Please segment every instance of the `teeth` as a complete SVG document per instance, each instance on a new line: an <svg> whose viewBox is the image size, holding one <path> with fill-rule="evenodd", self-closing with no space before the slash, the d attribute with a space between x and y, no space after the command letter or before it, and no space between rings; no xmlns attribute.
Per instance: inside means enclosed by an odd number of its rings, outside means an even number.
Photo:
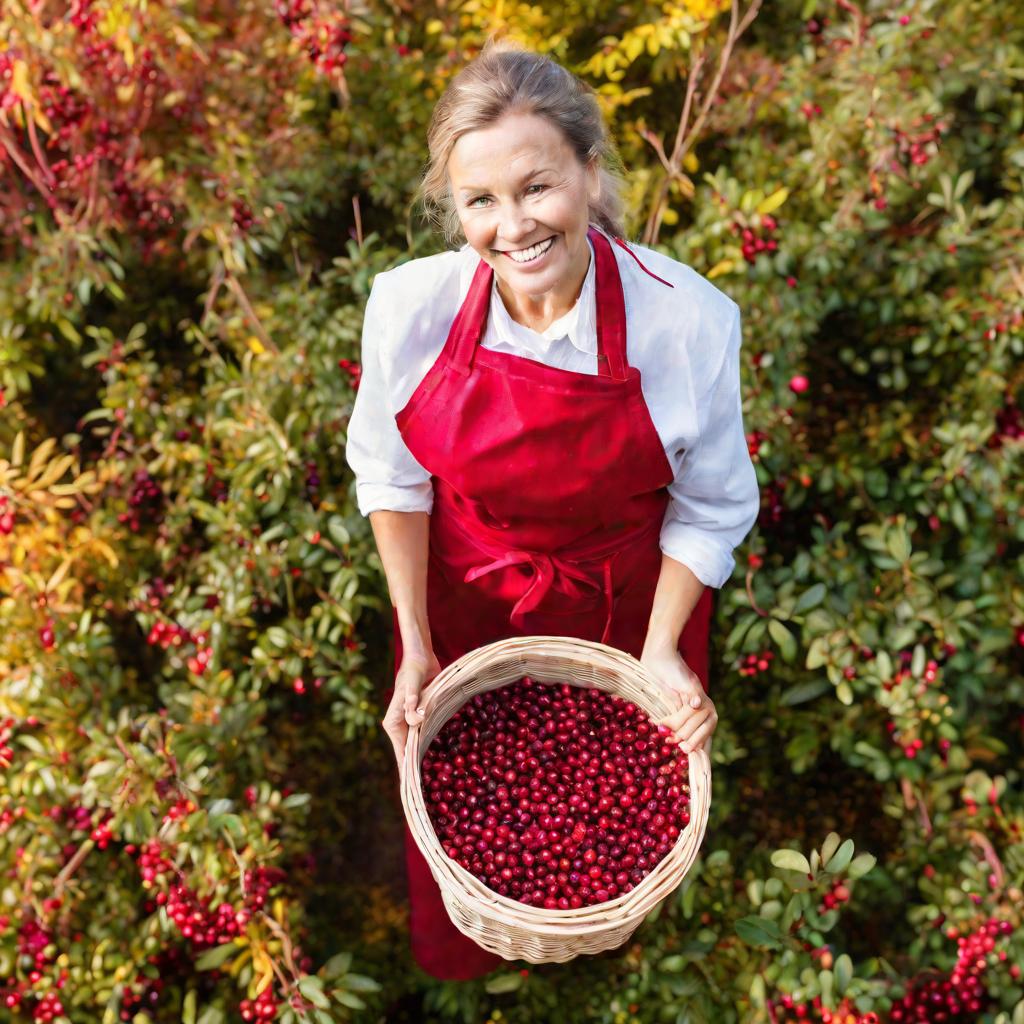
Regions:
<svg viewBox="0 0 1024 1024"><path fill-rule="evenodd" d="M515 262L528 262L547 250L553 243L553 238L544 243L536 245L528 249L507 253Z"/></svg>

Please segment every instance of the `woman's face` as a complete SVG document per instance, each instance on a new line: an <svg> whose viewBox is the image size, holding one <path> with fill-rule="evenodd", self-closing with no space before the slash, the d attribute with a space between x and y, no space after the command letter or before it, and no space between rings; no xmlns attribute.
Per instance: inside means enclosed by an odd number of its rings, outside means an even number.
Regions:
<svg viewBox="0 0 1024 1024"><path fill-rule="evenodd" d="M489 127L462 134L450 153L447 170L458 215L468 243L513 292L539 301L548 293L555 295L580 282L590 260L586 237L589 222L588 202L598 199L599 180L595 161L584 168L559 129L543 116L509 112Z"/></svg>

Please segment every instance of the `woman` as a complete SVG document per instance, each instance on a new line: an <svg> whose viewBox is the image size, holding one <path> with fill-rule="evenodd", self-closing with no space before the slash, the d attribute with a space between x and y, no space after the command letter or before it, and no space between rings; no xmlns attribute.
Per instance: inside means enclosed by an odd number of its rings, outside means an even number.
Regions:
<svg viewBox="0 0 1024 1024"><path fill-rule="evenodd" d="M760 504L755 474L746 446L739 390L740 317L737 305L693 269L666 256L622 241L622 180L613 169L616 158L591 88L547 58L500 44L489 46L454 79L435 108L428 134L430 162L421 190L428 210L463 247L406 263L376 276L367 305L363 334L363 373L346 443L360 511L370 519L394 606L396 678L384 724L401 766L409 727L420 722L422 691L445 665L477 646L515 635L563 635L601 641L637 656L673 694L676 711L665 719L687 751L708 748L719 716L706 692L711 589L725 585L735 564L732 552L751 528ZM443 907L440 892L406 826L413 955L420 966L440 979L476 978L504 962L456 930Z"/></svg>

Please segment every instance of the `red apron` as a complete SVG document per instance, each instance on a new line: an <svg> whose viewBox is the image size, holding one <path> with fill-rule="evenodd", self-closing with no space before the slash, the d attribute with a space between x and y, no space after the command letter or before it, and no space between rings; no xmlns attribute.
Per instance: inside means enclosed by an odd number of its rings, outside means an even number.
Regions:
<svg viewBox="0 0 1024 1024"><path fill-rule="evenodd" d="M434 495L429 534L428 617L435 654L443 667L476 647L516 635L564 635L603 642L640 657L661 565L659 539L673 473L642 394L640 372L627 363L625 306L616 258L604 233L588 228L596 260L598 375L570 371L481 346L492 291L492 268L481 259L441 354L395 419L409 450L432 475ZM469 979L486 973L506 962L459 932L446 913L438 886L405 824L413 957L424 970L441 979ZM678 650L707 690L708 634L713 592L706 587L682 634ZM401 635L394 615L395 671L402 660Z"/></svg>

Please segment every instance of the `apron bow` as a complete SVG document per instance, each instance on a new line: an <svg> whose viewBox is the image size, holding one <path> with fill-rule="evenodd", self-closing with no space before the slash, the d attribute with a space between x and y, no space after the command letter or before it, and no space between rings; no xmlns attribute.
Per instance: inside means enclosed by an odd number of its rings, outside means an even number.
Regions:
<svg viewBox="0 0 1024 1024"><path fill-rule="evenodd" d="M488 573L514 565L527 565L534 571L532 580L511 611L510 622L516 629L525 629L523 617L538 607L553 585L576 600L584 596L583 588L605 595L606 619L601 639L606 644L610 635L613 607L611 564L614 554L606 556L602 561L602 579L600 583L577 565L556 555L527 550L510 550L504 555L488 563L468 569L464 577L464 582L471 582Z"/></svg>

